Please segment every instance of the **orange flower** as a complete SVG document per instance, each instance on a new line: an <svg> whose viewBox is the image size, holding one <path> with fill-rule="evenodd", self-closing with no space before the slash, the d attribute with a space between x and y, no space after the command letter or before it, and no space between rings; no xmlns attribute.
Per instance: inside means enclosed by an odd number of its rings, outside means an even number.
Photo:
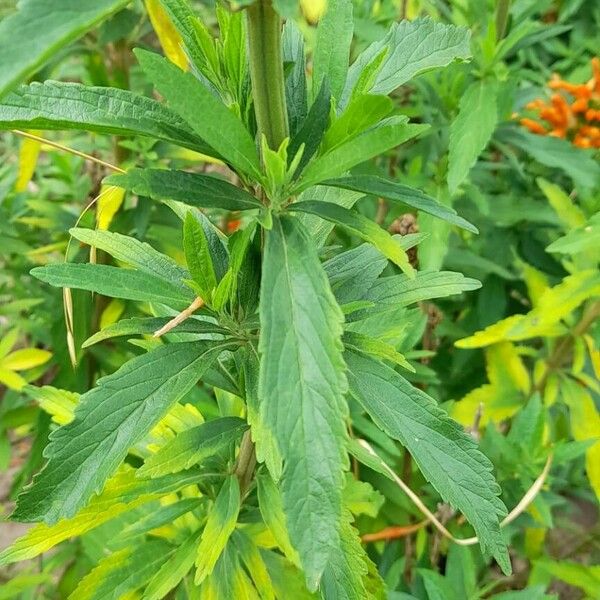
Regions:
<svg viewBox="0 0 600 600"><path fill-rule="evenodd" d="M600 121L600 58L596 57L591 60L592 70L592 78L585 84L577 84L562 80L558 75L554 73L548 84L549 89L554 90L549 102L541 98L536 99L526 104L526 110L531 111L539 120L527 116L520 118L520 123L532 133L540 135L546 135L570 140L573 145L582 148L600 148L600 128L590 124Z"/></svg>

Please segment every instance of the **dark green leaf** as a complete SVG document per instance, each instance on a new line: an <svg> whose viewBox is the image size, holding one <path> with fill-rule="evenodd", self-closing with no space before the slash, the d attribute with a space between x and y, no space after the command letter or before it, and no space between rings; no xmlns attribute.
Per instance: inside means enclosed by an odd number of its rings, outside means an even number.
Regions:
<svg viewBox="0 0 600 600"><path fill-rule="evenodd" d="M146 196L156 200L171 199L202 208L219 208L233 211L255 209L263 207L259 201L250 194L222 179L208 175L198 174L175 170L151 169L131 169L125 174L112 175L104 180L107 183L130 190L141 196Z"/></svg>
<svg viewBox="0 0 600 600"><path fill-rule="evenodd" d="M101 491L107 479L124 459L129 448L142 439L158 422L175 402L185 395L225 348L227 344L203 341L165 345L129 361L113 374L99 380L96 388L81 396L72 422L52 432L45 454L49 462L34 479L34 483L19 496L13 520L28 522L42 520L48 523L56 523L59 519L73 516L96 493Z"/></svg>
<svg viewBox="0 0 600 600"><path fill-rule="evenodd" d="M451 192L455 191L465 178L490 140L498 120L497 102L498 86L496 80L483 80L471 84L461 97L458 116L451 122L450 131L448 177L448 185Z"/></svg>
<svg viewBox="0 0 600 600"><path fill-rule="evenodd" d="M331 151L319 157L311 162L300 179L295 193L316 184L334 177L338 177L353 167L396 147L426 130L430 126L419 124L409 124L406 117L392 117Z"/></svg>
<svg viewBox="0 0 600 600"><path fill-rule="evenodd" d="M356 176L345 177L323 181L322 185L338 187L385 198L393 202L400 203L432 215L470 231L478 233L477 228L461 217L450 207L444 205L421 191L382 177L367 175L354 175Z"/></svg>
<svg viewBox="0 0 600 600"><path fill-rule="evenodd" d="M328 124L331 105L331 97L327 80L324 80L320 90L308 114L304 120L301 127L292 138L288 150L288 158L290 163L300 148L304 143L303 155L294 174L295 178L299 176L318 149Z"/></svg>
<svg viewBox="0 0 600 600"><path fill-rule="evenodd" d="M290 538L299 555L310 589L316 588L332 551L338 545L341 514L341 490L343 486L343 469L347 466L345 417L348 412L344 395L346 388L341 338L343 317L330 289L311 240L295 217L283 216L274 219L273 228L266 233L260 308L261 324L260 351L262 356L259 387L260 409L265 423L271 430L284 462L280 483Z"/></svg>
<svg viewBox="0 0 600 600"><path fill-rule="evenodd" d="M32 75L51 57L60 49L79 37L84 33L112 14L125 7L130 0L61 0L59 4L53 0L24 0L19 3L17 11L0 21L0 38L2 42L2 52L0 56L0 97L20 82Z"/></svg>
<svg viewBox="0 0 600 600"><path fill-rule="evenodd" d="M77 129L106 134L127 136L140 135L177 144L216 157L216 152L190 130L189 126L176 114L154 100L122 89L85 86L77 83L48 82L42 83L33 83L27 86L22 86L5 97L0 104L0 128L5 129L25 128L47 130Z"/></svg>
<svg viewBox="0 0 600 600"><path fill-rule="evenodd" d="M180 288L160 278L136 270L124 269L107 265L62 263L49 265L32 269L31 274L38 279L56 287L82 289L98 293L105 296L147 302L156 302L168 305L178 310L183 310L194 300L193 291Z"/></svg>
<svg viewBox="0 0 600 600"><path fill-rule="evenodd" d="M498 496L500 489L491 472L492 466L488 459L478 450L476 442L426 394L413 386L391 368L375 360L356 353L346 353L350 392L370 415L376 425L392 437L400 441L408 450L424 475L438 491L444 500L463 513L475 529L484 552L489 551L497 560L504 572L510 573L510 562L505 542L500 530L499 519L506 515L506 509Z"/></svg>
<svg viewBox="0 0 600 600"><path fill-rule="evenodd" d="M375 246L381 253L400 267L410 275L414 270L410 265L407 254L388 232L373 221L359 213L328 202L304 201L290 205L289 210L310 213L337 224Z"/></svg>
<svg viewBox="0 0 600 600"><path fill-rule="evenodd" d="M316 44L313 57L313 88L314 92L320 88L326 79L329 84L333 98L339 99L345 83L348 70L350 50L353 34L353 10L351 0L328 0L325 13L320 19L318 23Z"/></svg>
<svg viewBox="0 0 600 600"><path fill-rule="evenodd" d="M465 60L471 57L470 44L470 32L465 28L435 22L429 18L410 21L406 20L399 23L394 23L385 37L381 40L373 43L360 54L349 70L341 104L343 106L347 103L363 70L387 47L388 51L370 89L366 91L376 94L386 95L416 76L431 69L445 66L456 60Z"/></svg>
<svg viewBox="0 0 600 600"><path fill-rule="evenodd" d="M286 75L285 82L285 90L290 136L292 140L305 120L308 108L307 103L306 70L304 50L304 39L301 31L293 20L286 20L283 29L282 50L284 65L289 65L289 70Z"/></svg>
<svg viewBox="0 0 600 600"><path fill-rule="evenodd" d="M183 118L199 136L219 152L224 159L242 172L260 180L261 171L255 143L241 121L208 89L191 74L183 72L174 64L154 53L139 50L135 53L144 70L159 92L164 96L171 108Z"/></svg>
<svg viewBox="0 0 600 600"><path fill-rule="evenodd" d="M170 321L171 318L149 317L147 318L133 318L121 320L104 328L87 339L82 345L84 348L105 340L122 336L151 334L160 329ZM170 331L173 333L217 334L227 334L229 331L212 322L205 320L200 320L194 317L190 317Z"/></svg>
<svg viewBox="0 0 600 600"><path fill-rule="evenodd" d="M183 431L156 452L148 457L143 465L138 471L139 477L149 477L154 478L188 469L194 465L226 448L234 441L239 438L247 426L243 420L236 417L222 417Z"/></svg>

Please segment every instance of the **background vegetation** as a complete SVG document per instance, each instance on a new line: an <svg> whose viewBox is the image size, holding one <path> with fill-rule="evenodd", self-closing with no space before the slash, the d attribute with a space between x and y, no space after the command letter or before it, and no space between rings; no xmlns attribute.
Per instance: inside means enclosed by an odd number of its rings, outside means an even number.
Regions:
<svg viewBox="0 0 600 600"><path fill-rule="evenodd" d="M407 252L412 265L422 270L456 271L479 281L441 299L422 294L362 323L355 332L381 338L406 378L431 396L475 438L493 465L504 505L518 513L502 530L509 547L513 573L507 576L475 545L456 544L448 537L469 538L473 530L424 478L403 446L383 433L360 411L351 412L352 432L369 443L384 463L354 458L346 486L347 504L369 559L364 596L422 600L600 598L598 499L600 495L600 322L600 65L599 58L600 4L583 0L447 0L353 0L351 61L403 18L466 27L472 32L463 57L438 70L425 71L390 93L396 111L430 127L427 133L354 168L353 175L384 176L426 193L477 227L462 227L378 195L361 193L355 209L390 231L419 243ZM159 345L151 330L141 337L101 335L121 319L155 315L149 302L108 298L80 290L64 293L29 275L32 268L65 261L119 264L108 252L92 247L72 227L116 231L144 241L185 265L181 221L169 207L102 182L115 169L172 167L239 180L219 161L161 139L130 135L122 130L40 132L33 123L11 122L0 109L0 218L0 500L6 517L19 494L42 465L50 431L70 421L78 396L130 358ZM38 525L0 556L0 598L197 598L193 575L161 586L152 578L161 566L151 560L187 547L189 533L205 516L193 493L177 502L166 496L135 506L104 499L106 517L82 528L76 520L54 538ZM119 88L152 97L154 88L138 64L132 48L155 49L183 68L188 63L179 36L159 0L105 3L105 12L85 19L85 1L80 3L81 27L31 54L22 65L11 53L9 20L0 24L0 90L5 94L19 82L53 80ZM260 521L256 504L238 525L240 563L219 580L234 579L235 597L311 598L293 563L266 558L253 549L282 546L281 538ZM151 441L157 448L190 424L244 414L236 388L223 380L227 368L190 392ZM314 58L318 21L326 6L306 0L297 12L281 1L303 38L309 74L320 68ZM209 3L192 3L210 35L222 35L218 52L227 57L224 10ZM248 93L231 87L231 73L216 73L212 83L243 119L250 113ZM319 252L323 261L360 246L360 238L336 227ZM243 230L249 219L238 211L211 209L204 212L226 237ZM383 463L404 481L445 530L446 536L400 487ZM285 77L294 77L299 41L284 46ZM26 530L0 522L2 549ZM274 493L269 479L258 480L258 496ZM0 17L14 15L14 2L0 1ZM54 27L50 19L37 27L41 35ZM33 7L44 2L27 0L20 11ZM134 455L128 459L133 468L142 461ZM400 272L390 263L384 274ZM341 31L329 32L334 45Z"/></svg>

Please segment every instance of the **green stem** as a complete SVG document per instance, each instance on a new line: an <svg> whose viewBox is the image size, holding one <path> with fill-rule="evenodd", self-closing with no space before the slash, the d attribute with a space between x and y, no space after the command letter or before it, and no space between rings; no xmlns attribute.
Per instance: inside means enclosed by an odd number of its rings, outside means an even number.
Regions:
<svg viewBox="0 0 600 600"><path fill-rule="evenodd" d="M271 0L258 0L247 9L250 70L252 85L254 105L259 134L264 134L268 144L271 149L277 150L282 142L288 135L288 124L285 95L281 37L282 20L272 7Z"/></svg>

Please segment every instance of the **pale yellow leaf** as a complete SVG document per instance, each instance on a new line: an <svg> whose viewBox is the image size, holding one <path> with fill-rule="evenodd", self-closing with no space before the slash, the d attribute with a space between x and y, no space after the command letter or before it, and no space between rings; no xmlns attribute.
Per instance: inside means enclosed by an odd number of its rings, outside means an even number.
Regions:
<svg viewBox="0 0 600 600"><path fill-rule="evenodd" d="M175 64L183 70L187 70L188 64L187 58L183 49L183 43L180 35L174 26L169 17L162 7L158 0L145 0L146 7L150 20L165 54L169 60Z"/></svg>
<svg viewBox="0 0 600 600"><path fill-rule="evenodd" d="M97 227L101 230L105 230L109 228L111 222L123 203L125 193L125 189L114 186L109 186L103 185L97 200Z"/></svg>
<svg viewBox="0 0 600 600"><path fill-rule="evenodd" d="M589 481L599 500L600 500L600 417L592 397L585 388L569 379L564 379L561 388L562 395L569 408L571 428L574 439L578 441L583 440L595 439L599 440L586 451L586 468Z"/></svg>
<svg viewBox="0 0 600 600"><path fill-rule="evenodd" d="M0 384L3 384L7 387L14 390L19 390L23 388L27 383L27 381L19 375L13 371L0 367Z"/></svg>
<svg viewBox="0 0 600 600"><path fill-rule="evenodd" d="M102 312L99 325L100 329L103 329L116 322L120 318L124 311L125 307L125 303L120 299L115 298L110 301L106 306Z"/></svg>
<svg viewBox="0 0 600 600"><path fill-rule="evenodd" d="M19 165L16 183L15 184L15 191L20 192L25 191L35 171L39 154L41 149L41 142L28 138L24 138L21 144L19 152Z"/></svg>
<svg viewBox="0 0 600 600"><path fill-rule="evenodd" d="M538 185L546 197L559 218L567 228L571 229L584 226L587 222L585 215L573 202L569 196L557 185L549 182L542 178L537 178Z"/></svg>
<svg viewBox="0 0 600 600"><path fill-rule="evenodd" d="M14 371L21 371L39 366L47 362L51 358L52 354L45 350L34 348L27 348L14 351L0 360L0 368L7 369Z"/></svg>

